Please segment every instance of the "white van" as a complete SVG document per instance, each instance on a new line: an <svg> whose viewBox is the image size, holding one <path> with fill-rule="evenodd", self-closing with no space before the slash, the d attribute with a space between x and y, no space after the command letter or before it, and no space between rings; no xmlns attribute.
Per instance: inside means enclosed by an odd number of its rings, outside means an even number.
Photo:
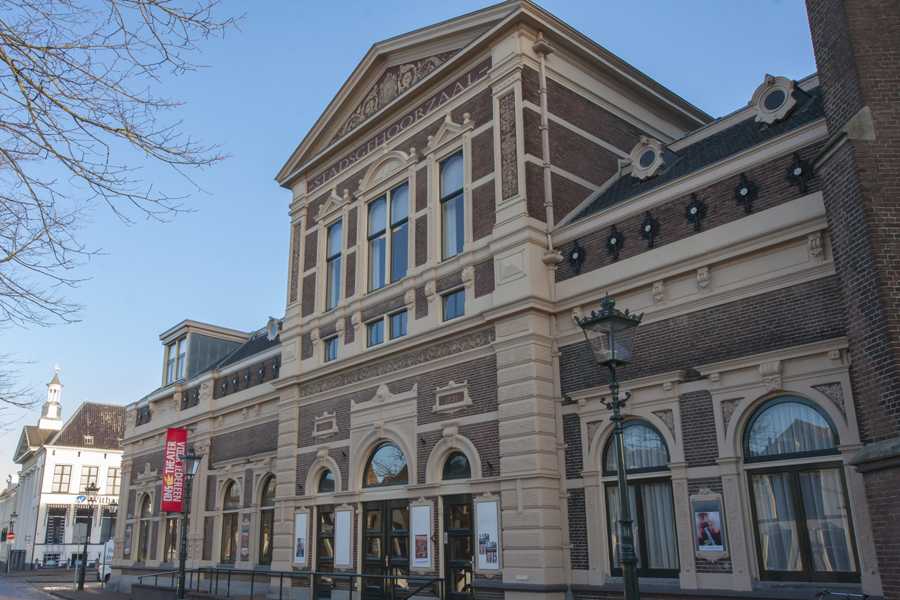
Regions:
<svg viewBox="0 0 900 600"><path fill-rule="evenodd" d="M106 542L102 554L96 564L97 568L96 574L97 576L97 581L107 583L109 582L111 576L114 551L114 541L111 539Z"/></svg>

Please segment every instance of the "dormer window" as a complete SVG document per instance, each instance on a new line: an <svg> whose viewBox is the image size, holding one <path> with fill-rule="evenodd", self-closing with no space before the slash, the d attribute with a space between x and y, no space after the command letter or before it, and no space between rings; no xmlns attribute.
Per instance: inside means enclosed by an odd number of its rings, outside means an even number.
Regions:
<svg viewBox="0 0 900 600"><path fill-rule="evenodd" d="M665 159L664 155L665 149L662 143L654 138L642 137L638 143L632 150L630 154L632 168L631 173L633 177L642 180L656 175L665 163Z"/></svg>
<svg viewBox="0 0 900 600"><path fill-rule="evenodd" d="M83 445L87 447L88 446L93 446L94 444L94 436L92 435L86 434L84 435L83 436Z"/></svg>
<svg viewBox="0 0 900 600"><path fill-rule="evenodd" d="M186 337L183 337L167 345L166 350L166 361L165 384L167 385L184 378L185 365L187 342Z"/></svg>
<svg viewBox="0 0 900 600"><path fill-rule="evenodd" d="M777 77L767 74L763 82L755 91L750 102L756 109L756 122L771 124L781 120L787 116L796 103L794 96L795 84L793 80L783 77Z"/></svg>

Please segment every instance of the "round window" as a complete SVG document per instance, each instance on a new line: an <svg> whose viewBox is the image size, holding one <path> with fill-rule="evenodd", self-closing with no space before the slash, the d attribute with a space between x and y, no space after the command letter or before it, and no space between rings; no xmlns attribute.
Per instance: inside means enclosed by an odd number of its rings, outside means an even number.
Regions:
<svg viewBox="0 0 900 600"><path fill-rule="evenodd" d="M775 89L766 95L763 102L765 109L771 111L775 111L783 105L787 97L786 92L780 89Z"/></svg>
<svg viewBox="0 0 900 600"><path fill-rule="evenodd" d="M649 149L644 151L641 155L639 159L639 163L642 168L646 168L650 167L653 163L656 157L656 153L653 149Z"/></svg>

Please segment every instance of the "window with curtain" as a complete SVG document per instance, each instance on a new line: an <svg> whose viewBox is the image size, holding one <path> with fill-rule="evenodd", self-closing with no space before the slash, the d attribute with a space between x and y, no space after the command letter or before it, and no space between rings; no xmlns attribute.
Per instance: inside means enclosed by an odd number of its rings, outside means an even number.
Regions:
<svg viewBox="0 0 900 600"><path fill-rule="evenodd" d="M786 396L767 401L751 418L745 434L744 453L747 464L760 574L764 579L810 581L859 581L859 573L842 465L828 456L837 453L838 438L830 421L819 408L801 398ZM784 460L800 457L822 457L822 463L784 464ZM781 461L770 466L766 462Z"/></svg>
<svg viewBox="0 0 900 600"><path fill-rule="evenodd" d="M274 476L270 476L266 481L262 493L260 503L259 561L259 565L270 565L272 561L273 540L274 530L274 506L275 500L276 480Z"/></svg>
<svg viewBox="0 0 900 600"><path fill-rule="evenodd" d="M238 549L238 524L241 493L240 495L240 488L235 481L230 481L226 484L223 505L223 514L221 544L221 552L220 554L222 563L233 563L236 561Z"/></svg>
<svg viewBox="0 0 900 600"><path fill-rule="evenodd" d="M668 475L669 453L661 434L649 424L639 421L625 423L624 436L626 473L629 474L628 494L630 514L632 518L635 550L638 560L638 575L646 577L677 577L679 569L674 507L671 481ZM614 478L617 472L617 451L615 436L611 436L604 453L604 473L607 477L605 488L607 512L607 526L611 552L611 568L614 575L622 574L619 550L621 535L618 487Z"/></svg>
<svg viewBox="0 0 900 600"><path fill-rule="evenodd" d="M440 164L440 196L441 212L442 258L445 259L453 257L462 252L464 241L464 180L463 153L460 151L443 160Z"/></svg>
<svg viewBox="0 0 900 600"><path fill-rule="evenodd" d="M342 222L338 221L327 228L326 243L326 310L330 310L337 306L341 296L341 267L342 245Z"/></svg>
<svg viewBox="0 0 900 600"><path fill-rule="evenodd" d="M165 522L164 542L163 551L163 562L172 564L177 560L178 556L177 552L179 532L178 525L179 521L177 517L168 517Z"/></svg>

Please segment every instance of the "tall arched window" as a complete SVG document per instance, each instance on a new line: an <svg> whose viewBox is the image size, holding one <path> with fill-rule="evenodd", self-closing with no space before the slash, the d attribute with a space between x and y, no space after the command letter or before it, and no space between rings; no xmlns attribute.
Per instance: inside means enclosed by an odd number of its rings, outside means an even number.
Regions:
<svg viewBox="0 0 900 600"><path fill-rule="evenodd" d="M375 487L408 484L408 470L406 458L401 450L393 442L382 442L376 448L370 457L365 470L363 483L364 487Z"/></svg>
<svg viewBox="0 0 900 600"><path fill-rule="evenodd" d="M259 565L270 565L272 560L274 513L274 508L276 489L276 480L274 476L269 476L264 483L261 495L260 504L259 556Z"/></svg>
<svg viewBox="0 0 900 600"><path fill-rule="evenodd" d="M765 403L751 416L744 435L744 458L748 470L758 557L761 575L764 579L787 579L811 581L859 581L859 575L842 465L835 457L839 440L834 426L822 410L807 400L794 396L781 396ZM809 459L819 457L820 461L796 463L796 458Z"/></svg>
<svg viewBox="0 0 900 600"><path fill-rule="evenodd" d="M335 481L334 476L331 470L324 470L321 474L319 478L317 491L320 493L331 493L335 491Z"/></svg>
<svg viewBox="0 0 900 600"><path fill-rule="evenodd" d="M234 481L228 481L224 487L222 533L221 542L221 563L233 563L237 560L238 536L238 523L241 494L239 485Z"/></svg>
<svg viewBox="0 0 900 600"><path fill-rule="evenodd" d="M152 511L151 499L149 495L144 495L140 505L139 516L139 528L137 554L137 562L143 562L150 559L150 546Z"/></svg>
<svg viewBox="0 0 900 600"><path fill-rule="evenodd" d="M443 468L443 480L466 479L471 478L471 469L469 461L465 454L456 450L448 456Z"/></svg>
<svg viewBox="0 0 900 600"><path fill-rule="evenodd" d="M670 478L668 474L669 452L662 435L653 427L644 421L629 421L624 427L625 465L629 477L628 494L634 533L635 552L638 558L638 575L643 576L674 577L678 575L679 566L673 498ZM604 467L609 535L613 574L620 574L621 566L618 550L620 534L619 513L619 497L615 476L617 472L616 435L611 435L604 452Z"/></svg>

